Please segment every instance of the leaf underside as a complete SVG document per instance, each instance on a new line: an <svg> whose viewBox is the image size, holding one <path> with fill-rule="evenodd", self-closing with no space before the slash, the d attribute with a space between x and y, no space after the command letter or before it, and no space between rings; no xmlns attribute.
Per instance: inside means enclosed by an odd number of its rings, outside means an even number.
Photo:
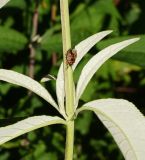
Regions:
<svg viewBox="0 0 145 160"><path fill-rule="evenodd" d="M58 117L56 117L41 115L43 116L38 116L30 117L24 120L18 122L12 125L7 126L5 127L1 127L0 130L0 145L17 137L24 134L36 129L46 126L54 124L65 124L64 120Z"/></svg>
<svg viewBox="0 0 145 160"><path fill-rule="evenodd" d="M89 37L82 41L78 44L75 46L75 50L77 51L77 57L75 62L72 67L74 71L76 67L81 60L88 52L91 48L105 37L113 31L109 30L106 30L108 31L103 31L95 34Z"/></svg>
<svg viewBox="0 0 145 160"><path fill-rule="evenodd" d="M32 91L44 99L53 106L57 109L58 109L58 106L57 105L49 93L41 84L29 77L14 71L4 69L0 69L0 80L4 81L17 85L21 86L28 89Z"/></svg>
<svg viewBox="0 0 145 160"><path fill-rule="evenodd" d="M144 46L145 40L145 35L139 35L137 36L141 38L140 39L139 43L135 43L133 46L129 47L128 47L122 51L118 54L112 57L114 59L115 59L129 63L137 65L142 67L145 68L145 44ZM104 40L97 44L97 48L100 50L101 50L107 46L117 42L122 41L126 39L134 38L136 36L128 35L130 36L126 36L120 37L110 38L106 40Z"/></svg>
<svg viewBox="0 0 145 160"><path fill-rule="evenodd" d="M90 110L94 111L102 122L110 132L121 150L126 160L144 160L145 158L145 121L144 117L139 111L132 103L125 100L119 99L100 99L102 100L97 100L89 102L84 105L85 106L81 108L76 112L79 112L83 110Z"/></svg>
<svg viewBox="0 0 145 160"><path fill-rule="evenodd" d="M124 48L133 43L139 40L139 38L133 38L135 39L126 40L122 42L114 44L104 49L90 59L86 65L84 67L82 71L77 84L76 93L76 102L75 104L77 108L78 102L79 100L84 91L88 84L91 79L95 73L104 63L106 61L111 57Z"/></svg>
<svg viewBox="0 0 145 160"><path fill-rule="evenodd" d="M75 62L72 67L74 71L76 67L81 60L94 45L106 36L112 32L113 31L103 31L101 32L100 32L91 36L86 39L82 41L77 45L76 44L75 48L77 52L77 57ZM61 113L65 114L64 105L64 99L65 95L64 86L64 82L63 67L63 63L62 63L58 72L58 74L56 82L56 91L57 95L58 103L59 104Z"/></svg>

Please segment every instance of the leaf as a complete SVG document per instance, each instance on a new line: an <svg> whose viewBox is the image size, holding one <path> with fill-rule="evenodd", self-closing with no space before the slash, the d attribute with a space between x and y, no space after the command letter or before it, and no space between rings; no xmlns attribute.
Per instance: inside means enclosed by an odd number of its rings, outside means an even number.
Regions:
<svg viewBox="0 0 145 160"><path fill-rule="evenodd" d="M64 120L60 118L55 116L56 117L41 115L43 116L38 116L30 117L24 120L18 122L12 125L7 126L5 127L1 127L0 130L0 144L2 144L8 141L21 135L29 132L36 129L46 126L54 124L65 124L65 121Z"/></svg>
<svg viewBox="0 0 145 160"><path fill-rule="evenodd" d="M64 105L64 98L65 94L64 81L63 65L63 63L62 63L59 69L56 81L56 90L57 100L59 105L59 109L62 114L65 115L66 115Z"/></svg>
<svg viewBox="0 0 145 160"><path fill-rule="evenodd" d="M2 8L5 4L6 6L6 2L7 4L9 0L1 0L0 3L0 8Z"/></svg>
<svg viewBox="0 0 145 160"><path fill-rule="evenodd" d="M57 80L55 79L57 78L52 75L49 74L47 75L40 80L41 83L47 82L53 80Z"/></svg>
<svg viewBox="0 0 145 160"><path fill-rule="evenodd" d="M80 61L91 48L98 42L110 33L113 31L102 31L104 32L100 32L89 37L81 42L77 45L76 45L75 49L77 50L77 58L75 64L74 62L73 71L77 65ZM64 80L63 69L63 65L62 63L58 72L56 83L56 91L57 95L58 103L59 104L61 113L65 114L64 103L64 98L65 94L64 87Z"/></svg>
<svg viewBox="0 0 145 160"><path fill-rule="evenodd" d="M105 25L107 29L108 28L114 29L116 31L117 29L115 26L117 25L118 26L121 19L119 12L114 4L115 3L111 0L102 0L98 1L92 1L92 3L87 2L85 3L80 3L73 8L74 12L72 12L71 17L71 27L72 43L73 45L78 43L80 41L86 37L87 37L95 32L99 32ZM115 20L116 24L114 27L114 22ZM115 32L112 34L116 34L116 32Z"/></svg>
<svg viewBox="0 0 145 160"><path fill-rule="evenodd" d="M16 53L21 50L24 49L28 41L26 37L23 34L16 31L12 29L4 27L0 27L0 51L1 53L5 52L12 53Z"/></svg>
<svg viewBox="0 0 145 160"><path fill-rule="evenodd" d="M0 69L0 80L8 82L14 84L21 86L28 89L32 91L44 99L58 110L58 106L57 105L53 99L50 94L41 84L29 77L14 71L4 69Z"/></svg>
<svg viewBox="0 0 145 160"><path fill-rule="evenodd" d="M139 35L137 36L141 38L140 39L139 43L136 43L132 46L130 46L125 49L116 55L111 58L115 59L126 62L140 66L144 68L145 68L145 44L144 46L145 40L145 36L143 35ZM127 39L134 38L134 36L125 36L123 37L112 38L110 39L101 41L98 45L97 43L97 48L101 49L107 46L112 44L113 43L121 41Z"/></svg>
<svg viewBox="0 0 145 160"><path fill-rule="evenodd" d="M135 39L126 40L122 42L114 44L104 49L90 59L89 61L84 67L79 78L76 90L76 108L78 103L78 102L87 85L94 74L102 65L105 61L106 61L111 57L122 49L135 42L139 40L139 38L133 38Z"/></svg>
<svg viewBox="0 0 145 160"><path fill-rule="evenodd" d="M77 45L76 44L75 48L77 52L77 57L75 62L72 67L73 69L74 70L78 64L85 55L92 47L106 36L112 32L113 31L109 31L110 30L106 31L103 31L93 35L82 41Z"/></svg>
<svg viewBox="0 0 145 160"><path fill-rule="evenodd" d="M43 35L41 38L42 38L41 45L41 49L47 51L49 50L50 53L55 52L61 53L59 52L62 50L62 46L61 35L60 30L61 26L55 26L57 27L52 27L52 29L47 30ZM59 31L58 29L59 27Z"/></svg>
<svg viewBox="0 0 145 160"><path fill-rule="evenodd" d="M19 9L23 10L26 9L27 5L27 1L23 0L19 1L21 0L13 0L9 2L6 7L11 7L12 8Z"/></svg>
<svg viewBox="0 0 145 160"><path fill-rule="evenodd" d="M102 122L110 132L121 150L126 160L144 160L145 154L145 121L144 117L139 111L132 103L122 99L102 99L100 100L96 100L86 103L83 107L76 111L78 112L78 113L83 110L90 110L94 111Z"/></svg>

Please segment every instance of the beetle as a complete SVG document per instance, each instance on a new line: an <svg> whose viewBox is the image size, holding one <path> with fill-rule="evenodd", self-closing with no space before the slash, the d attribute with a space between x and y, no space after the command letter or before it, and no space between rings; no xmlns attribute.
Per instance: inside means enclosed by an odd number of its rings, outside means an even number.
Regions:
<svg viewBox="0 0 145 160"><path fill-rule="evenodd" d="M77 51L74 49L69 49L66 54L66 64L72 66L74 64L77 57Z"/></svg>

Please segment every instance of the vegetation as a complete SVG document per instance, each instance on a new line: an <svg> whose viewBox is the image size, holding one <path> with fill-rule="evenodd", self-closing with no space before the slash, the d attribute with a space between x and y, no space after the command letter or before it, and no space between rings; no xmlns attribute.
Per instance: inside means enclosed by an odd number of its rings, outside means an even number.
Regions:
<svg viewBox="0 0 145 160"><path fill-rule="evenodd" d="M135 103L139 107L144 105L143 93L145 84L144 81L144 61L145 57L144 48L144 33L143 23L141 20L144 13L142 7L145 2L135 1L130 2L122 1L100 0L94 1L89 0L76 2L72 0L70 3L70 13L72 45L74 47L78 42L99 31L109 29L114 30L112 37L97 44L89 53L78 67L74 74L74 80L77 81L83 66L89 59L101 49L110 44L130 38L134 37L141 37L141 40L135 44L125 49L121 52L113 57L113 59L124 61L122 62L111 60L106 63L96 74L81 97L81 101L79 105L94 99L106 98L110 97L123 98L127 99ZM57 76L57 72L62 60L62 48L60 14L59 5L59 1L41 0L35 1L11 0L0 12L1 23L0 30L0 67L13 70L27 75L39 81L46 75L50 78L49 74ZM64 158L65 132L65 127L58 125L56 126L46 127L24 135L1 146L0 158L3 160L12 159L21 159L28 160L32 159L41 160L50 159L55 160ZM82 160L89 159L113 159L122 160L123 158L111 136L92 112L81 112L76 120L75 131L75 144L74 159L78 159ZM5 126L26 118L30 116L43 115L55 115L60 116L57 111L50 106L43 100L22 88L1 82L0 85L0 110L1 122L1 126ZM55 98L55 81L50 81L43 84L51 93ZM144 108L139 109L144 113ZM129 62L129 64L123 62Z"/></svg>

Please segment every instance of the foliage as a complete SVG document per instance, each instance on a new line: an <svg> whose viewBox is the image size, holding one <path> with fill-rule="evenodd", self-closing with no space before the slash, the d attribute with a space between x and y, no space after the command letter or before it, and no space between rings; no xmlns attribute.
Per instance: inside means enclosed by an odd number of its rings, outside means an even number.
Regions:
<svg viewBox="0 0 145 160"><path fill-rule="evenodd" d="M113 34L112 40L106 40L95 47L89 52L92 54L96 53L98 49L104 47L107 41L107 45L121 40L129 35L144 34L144 25L142 18L145 12L143 6L145 2L141 1L132 1L127 3L126 1L115 1L116 5L112 0L99 0L95 1L91 0L80 1L76 2L72 0L70 2L71 26L72 42L73 46L90 35L104 29L110 29L115 31ZM87 100L109 97L113 97L124 98L132 101L138 106L144 106L144 101L143 97L145 82L144 84L144 51L143 47L144 41L144 36L141 36L142 43L136 43L136 45L129 47L113 58L123 61L135 64L141 66L142 68L113 61L113 60L104 65L94 77L94 81L91 82L82 96L82 101L89 101ZM11 0L11 2L0 11L0 29L2 33L0 35L0 67L17 71L26 74L29 72L29 45L32 41L31 37L33 28L32 21L35 8L35 2L20 0ZM61 40L61 29L60 22L59 5L58 1L41 0L39 7L39 24L38 35L42 36L32 43L34 44L36 50L35 61L35 79L39 80L49 73L56 76L57 74L58 67L62 59L61 54L62 43ZM9 142L1 147L0 159L4 160L11 159L32 159L41 160L49 158L53 160L58 159L57 157L63 157L64 149L64 130L62 126L41 129L25 135L11 142ZM96 119L92 113L82 113L77 121L76 130L75 159L98 159L102 160L107 159L115 159L119 160L123 159L111 137L101 124ZM8 120L1 121L1 125L5 126L4 121L8 124L16 122L20 119L29 116L47 114L55 115L58 113L54 110L51 110L47 107L45 102L34 95L32 96L27 96L27 91L13 87L5 83L0 83L0 117ZM87 55L82 63L78 67L78 71L75 72L75 79L78 79L79 72L84 64L91 56ZM45 84L46 88L51 88L52 95L54 95L54 81ZM56 6L56 16L52 16L54 11L52 7ZM94 123L98 123L98 126L94 127ZM4 34L3 30L5 30L8 35ZM16 117L12 122L11 117ZM143 112L144 112L144 108L140 108ZM113 37L119 37L117 39Z"/></svg>

